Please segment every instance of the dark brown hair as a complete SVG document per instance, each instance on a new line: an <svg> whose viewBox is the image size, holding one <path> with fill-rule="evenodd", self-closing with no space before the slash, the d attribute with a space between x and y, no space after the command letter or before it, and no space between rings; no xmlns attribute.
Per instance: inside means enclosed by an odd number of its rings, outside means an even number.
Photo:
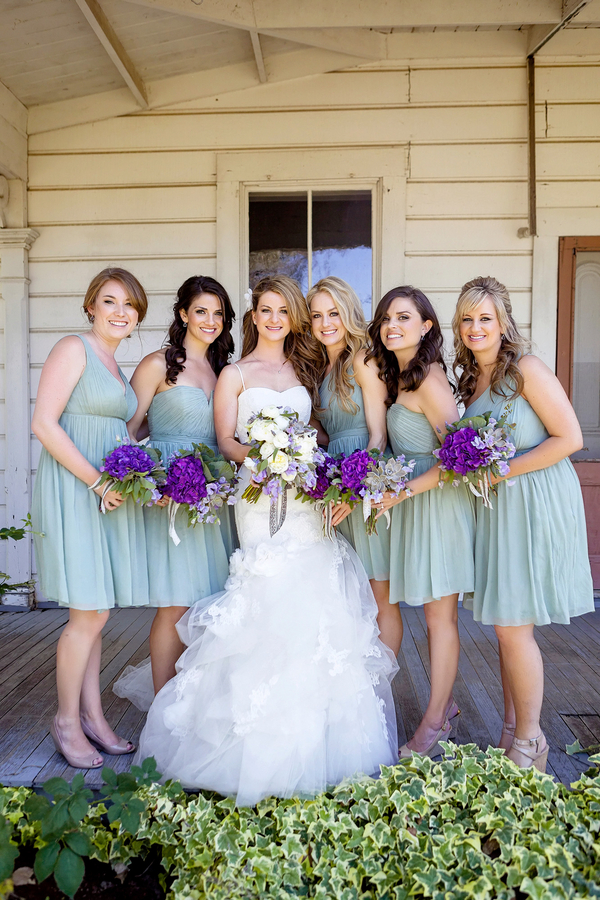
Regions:
<svg viewBox="0 0 600 900"><path fill-rule="evenodd" d="M126 291L131 304L138 314L138 325L142 322L147 312L148 302L145 290L133 274L123 268L115 267L107 267L95 276L90 283L86 292L82 307L87 317L89 322L93 322L93 316L90 311L94 304L100 291L107 282L114 280L121 284Z"/></svg>
<svg viewBox="0 0 600 900"><path fill-rule="evenodd" d="M379 303L373 319L368 328L369 337L372 345L366 356L365 362L374 358L379 369L379 376L386 384L388 391L388 398L386 402L388 407L396 402L399 390L410 392L417 390L425 379L432 364L438 363L446 373L446 367L443 357L443 338L437 316L431 303L422 291L409 285L394 288L386 293ZM430 320L432 325L421 341L415 355L404 369L400 369L396 354L385 347L381 338L381 329L383 321L393 301L404 296L413 302L422 321Z"/></svg>
<svg viewBox="0 0 600 900"><path fill-rule="evenodd" d="M258 331L253 321L252 314L256 312L261 295L270 291L280 295L285 303L291 328L284 341L284 356L291 362L298 381L308 390L313 406L318 407L320 401L317 377L314 364L314 355L311 349L309 336L311 328L310 318L305 299L297 282L286 275L266 276L260 280L252 291L252 307L246 311L243 318L243 344L241 358L246 357L255 349L258 341Z"/></svg>
<svg viewBox="0 0 600 900"><path fill-rule="evenodd" d="M169 328L167 340L167 349L165 354L166 366L166 384L176 384L177 376L185 369L186 353L184 343L186 328L181 317L182 309L187 312L196 298L204 293L216 296L220 302L223 315L223 330L209 347L206 356L217 377L227 364L234 351L234 345L231 330L235 316L231 302L226 290L219 282L209 276L192 276L181 285L177 293L177 299L173 306L173 319Z"/></svg>

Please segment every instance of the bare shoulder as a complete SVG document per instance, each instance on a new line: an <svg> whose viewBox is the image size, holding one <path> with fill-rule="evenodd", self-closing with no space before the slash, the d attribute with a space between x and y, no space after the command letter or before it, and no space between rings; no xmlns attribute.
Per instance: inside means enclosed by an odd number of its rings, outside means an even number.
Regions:
<svg viewBox="0 0 600 900"><path fill-rule="evenodd" d="M218 377L217 384L230 390L233 390L238 387L241 392L242 388L242 383L239 368L244 368L243 361L237 361L239 362L229 364L224 367Z"/></svg>
<svg viewBox="0 0 600 900"><path fill-rule="evenodd" d="M166 350L164 347L147 355L141 360L136 369L136 371L149 374L152 373L164 375L166 364L165 356Z"/></svg>
<svg viewBox="0 0 600 900"><path fill-rule="evenodd" d="M428 373L417 391L422 393L425 397L440 391L445 391L452 395L452 390L446 374L439 364L431 365Z"/></svg>
<svg viewBox="0 0 600 900"><path fill-rule="evenodd" d="M526 379L531 378L541 378L555 375L550 368L539 358L531 354L527 354L518 361L518 368Z"/></svg>
<svg viewBox="0 0 600 900"><path fill-rule="evenodd" d="M379 369L374 359L366 360L367 353L365 349L361 349L354 355L353 364L354 376L360 385L365 378L370 379L377 378L379 374Z"/></svg>
<svg viewBox="0 0 600 900"><path fill-rule="evenodd" d="M59 340L54 346L49 354L48 359L52 361L85 365L86 359L86 351L85 346L81 338L75 335L69 335Z"/></svg>

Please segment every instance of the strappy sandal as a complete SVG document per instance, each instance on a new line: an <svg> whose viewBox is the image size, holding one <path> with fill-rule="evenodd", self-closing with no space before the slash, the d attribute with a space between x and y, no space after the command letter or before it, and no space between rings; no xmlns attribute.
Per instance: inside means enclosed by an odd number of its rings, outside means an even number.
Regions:
<svg viewBox="0 0 600 900"><path fill-rule="evenodd" d="M535 739L520 739L514 738L511 746L506 754L508 758L522 768L527 768L534 767L545 774L549 748L543 732L541 732ZM540 749L542 742L544 746Z"/></svg>

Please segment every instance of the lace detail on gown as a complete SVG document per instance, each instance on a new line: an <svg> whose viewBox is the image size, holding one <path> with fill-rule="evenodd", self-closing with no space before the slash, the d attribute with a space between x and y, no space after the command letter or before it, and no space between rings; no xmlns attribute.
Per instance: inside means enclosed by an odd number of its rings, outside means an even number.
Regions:
<svg viewBox="0 0 600 900"><path fill-rule="evenodd" d="M177 665L178 673L154 699L140 742L137 760L153 755L164 778L177 778L187 788L205 788L236 797L237 805L252 805L267 796L311 796L346 777L377 772L381 764L391 765L397 760L397 739L391 681L398 668L392 654L378 639L375 603L365 571L345 539L324 539L320 512L289 495L286 521L271 539L269 532L269 499L262 496L256 505L240 501L235 508L241 548L232 555L224 591L189 609L177 626L186 649ZM243 441L248 415L268 405L292 406L306 422L312 409L307 391L299 386L280 393L261 388L246 389L239 397L238 434Z"/></svg>

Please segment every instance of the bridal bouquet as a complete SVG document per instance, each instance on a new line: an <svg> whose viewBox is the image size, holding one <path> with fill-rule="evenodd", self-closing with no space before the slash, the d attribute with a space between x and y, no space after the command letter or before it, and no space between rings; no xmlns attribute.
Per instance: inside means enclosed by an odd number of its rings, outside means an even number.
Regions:
<svg viewBox="0 0 600 900"><path fill-rule="evenodd" d="M212 524L218 522L219 513L224 505L234 505L236 501L234 494L237 480L234 470L228 461L204 444L193 444L191 450L182 450L171 456L169 460L166 481L162 489L163 494L168 497L169 534L176 546L181 542L175 530L175 517L180 506L186 506L188 514L188 527L200 524Z"/></svg>
<svg viewBox="0 0 600 900"><path fill-rule="evenodd" d="M507 423L506 414L497 421L487 412L479 416L467 417L447 426L447 432L441 447L432 453L441 461L440 488L445 482L457 486L461 481L467 483L473 494L482 499L484 506L491 509L492 505L489 495L497 492L491 481L492 476L506 476L510 471L508 461L515 453L515 446L509 439L510 430L513 426Z"/></svg>
<svg viewBox="0 0 600 900"><path fill-rule="evenodd" d="M270 497L270 532L272 537L281 527L285 519L287 506L287 488L294 486L301 491L314 488L317 483L316 468L324 462L324 453L318 448L316 431L299 420L297 413L288 407L267 406L258 413L251 416L246 426L251 449L243 462L252 475L252 481L241 496L250 502L257 502L262 493ZM280 498L281 506L278 512Z"/></svg>
<svg viewBox="0 0 600 900"><path fill-rule="evenodd" d="M165 469L161 463L161 452L152 448L133 443L122 442L103 459L100 467L101 475L90 488L91 491L101 484L105 486L99 506L102 513L106 512L104 497L109 490L119 491L125 500L129 495L137 502L144 506L151 506L162 497L160 489L166 477Z"/></svg>

